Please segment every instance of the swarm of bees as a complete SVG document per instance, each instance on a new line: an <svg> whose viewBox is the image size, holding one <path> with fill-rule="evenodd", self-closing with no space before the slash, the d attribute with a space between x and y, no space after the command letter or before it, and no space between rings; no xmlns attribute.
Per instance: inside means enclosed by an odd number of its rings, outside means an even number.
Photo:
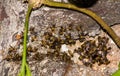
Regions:
<svg viewBox="0 0 120 76"><path fill-rule="evenodd" d="M8 50L8 53L6 57L5 56L5 60L10 61L16 61L16 62L21 60L22 58L22 54L21 56L18 52L17 54L17 49L14 47L10 46Z"/></svg>
<svg viewBox="0 0 120 76"><path fill-rule="evenodd" d="M66 26L62 26L56 27L54 24L53 26L49 26L47 31L43 33L42 40L39 41L41 42L40 46L45 48L48 49L48 48L55 51L48 51L47 54L42 54L38 49L38 47L33 47L32 45L28 45L27 48L27 57L31 60L35 60L40 61L47 57L53 60L67 62L74 62L71 60L71 56L72 58L73 56L72 52L69 56L66 52L60 52L61 46L64 44L71 46L76 44L76 41L79 40L79 42L84 43L76 49L75 48L73 53L77 53L81 56L79 56L79 60L83 62L84 65L92 67L93 64L98 63L98 65L105 64L107 64L106 65L110 63L106 56L107 56L108 50L110 50L110 48L106 46L108 42L108 38L99 36L98 35L97 39L93 40L87 40L86 37L88 37L88 34L84 32L81 28L81 26L74 26L70 25ZM8 61L20 61L22 59L22 55L18 54L16 49L14 47L10 46L10 48L8 50L8 54L6 58L4 58ZM32 27L28 30L30 31L31 42L38 41L38 33L36 32L34 27Z"/></svg>
<svg viewBox="0 0 120 76"><path fill-rule="evenodd" d="M19 61L23 60L22 59L22 53L19 53L18 51L20 48L22 44L23 46L23 32L18 33L18 32L14 34L12 38L14 44L14 41L17 43L15 44L11 46L12 45L9 46L7 55L4 57L5 60L10 61L16 61L14 62ZM28 36L28 40L31 42L37 41L37 31L36 33L34 27L30 27L29 32L30 30L30 36ZM30 56L32 52L36 52L38 49L37 47L33 47L30 45L28 45L27 48L27 56L29 57ZM21 48L21 50L22 50L22 49Z"/></svg>
<svg viewBox="0 0 120 76"><path fill-rule="evenodd" d="M88 36L88 34L84 34L83 32L78 33L77 36L78 37L72 37L75 35L72 35L73 31L77 31L78 32L83 30L79 28L81 27L80 26L76 26L76 27L71 26L65 27L61 26L57 33L58 36L54 35L57 34L52 31L46 32L45 32L43 36L42 45L44 47L49 47L49 49L53 49L56 51L52 52L49 52L47 56L53 57L51 58L53 59L58 58L58 60L62 60L66 62L72 62L71 59L72 55L70 56L65 53L61 53L60 51L61 45L66 44L66 45L70 45L70 46L75 44L76 42L76 40L78 40L82 43L83 43L79 48L74 50L74 53L78 53L80 55L79 60L81 60L82 61L84 65L92 67L92 66L94 63L98 63L98 65L105 64L106 64L106 65L110 63L111 62L107 59L106 55L107 57L108 50L111 50L109 49L111 48L106 46L108 42L109 39L105 37L98 36L96 40L86 40L86 36ZM55 28L58 28L54 26L53 28L54 28L55 31Z"/></svg>
<svg viewBox="0 0 120 76"><path fill-rule="evenodd" d="M106 55L107 57L108 50L112 49L109 47L109 49L106 45L108 42L108 38L104 37L100 37L99 35L98 39L98 43L96 46L96 41L92 40L85 41L84 43L80 48L76 49L75 48L75 53L76 51L79 55L80 54L79 60L80 59L83 63L84 65L92 67L92 66L94 63L98 63L98 65L105 64L106 64L106 65L110 63L111 62L107 59Z"/></svg>

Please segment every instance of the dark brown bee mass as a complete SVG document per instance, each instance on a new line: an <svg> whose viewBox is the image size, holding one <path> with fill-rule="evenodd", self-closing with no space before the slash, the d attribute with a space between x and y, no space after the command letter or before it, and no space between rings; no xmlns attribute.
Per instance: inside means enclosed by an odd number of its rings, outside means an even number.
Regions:
<svg viewBox="0 0 120 76"><path fill-rule="evenodd" d="M83 33L85 32L79 32L82 30L80 26L70 26L72 25L67 26L63 27L65 26L56 27L55 24L52 28L52 26L48 27L48 31L44 32L41 40L39 41L41 42L40 47L44 47L44 48L53 50L55 51L50 51L45 54L40 53L38 47L34 47L30 45L27 46L27 57L31 60L40 61L47 57L53 60L67 62L74 62L71 59L72 56L73 58L73 54L71 52L69 56L68 54L64 52L60 52L60 49L63 44L65 44L71 46L76 44L76 40L82 43L84 43L76 49L74 49L74 53L78 53L80 56L79 55L79 60L83 62L84 65L92 67L91 66L96 63L99 65L103 64L107 64L106 65L110 63L106 56L107 56L108 50L110 50L110 49L108 46L107 48L108 38L99 36L95 40L92 36L93 40L86 39L87 36L88 38L88 34ZM10 46L10 48L8 50L8 54L5 59L8 61L20 61L22 58L22 53L21 55L17 53L18 48L16 49ZM32 41L30 42L38 41L40 40L36 39L37 38L38 38L38 34L32 26L29 31L30 31L30 37ZM35 39L32 39L33 36L37 37ZM57 32L56 30L57 28Z"/></svg>

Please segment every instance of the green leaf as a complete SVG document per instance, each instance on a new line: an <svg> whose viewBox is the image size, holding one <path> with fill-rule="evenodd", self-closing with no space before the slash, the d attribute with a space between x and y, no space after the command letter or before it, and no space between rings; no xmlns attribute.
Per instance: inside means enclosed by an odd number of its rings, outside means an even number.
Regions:
<svg viewBox="0 0 120 76"><path fill-rule="evenodd" d="M26 64L26 72L27 76L32 76L30 69L27 63Z"/></svg>
<svg viewBox="0 0 120 76"><path fill-rule="evenodd" d="M120 70L117 70L116 72L111 75L113 76L120 76Z"/></svg>

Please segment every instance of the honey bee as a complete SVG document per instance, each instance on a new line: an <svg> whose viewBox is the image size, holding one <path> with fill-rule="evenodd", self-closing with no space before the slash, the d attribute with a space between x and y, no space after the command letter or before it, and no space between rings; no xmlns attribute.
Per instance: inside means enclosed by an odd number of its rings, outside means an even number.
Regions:
<svg viewBox="0 0 120 76"><path fill-rule="evenodd" d="M27 46L27 51L30 52L33 50L31 45Z"/></svg>
<svg viewBox="0 0 120 76"><path fill-rule="evenodd" d="M37 41L37 35L33 35L31 38L31 42L36 41Z"/></svg>
<svg viewBox="0 0 120 76"><path fill-rule="evenodd" d="M71 33L70 33L66 35L65 36L66 39L71 39Z"/></svg>
<svg viewBox="0 0 120 76"><path fill-rule="evenodd" d="M49 38L53 36L51 32L45 32L44 35L45 39L48 40L49 40Z"/></svg>
<svg viewBox="0 0 120 76"><path fill-rule="evenodd" d="M12 55L7 55L4 59L8 61L11 61L12 57Z"/></svg>
<svg viewBox="0 0 120 76"><path fill-rule="evenodd" d="M17 53L13 47L10 47L7 55L5 58L5 60L10 61L20 61L22 58L22 56L21 56Z"/></svg>
<svg viewBox="0 0 120 76"><path fill-rule="evenodd" d="M85 36L78 35L79 38L78 39L80 42L84 42L86 40L85 37Z"/></svg>
<svg viewBox="0 0 120 76"><path fill-rule="evenodd" d="M63 53L62 58L63 61L66 62L70 62L68 63L72 62L71 59L71 57L66 54L68 53Z"/></svg>
<svg viewBox="0 0 120 76"><path fill-rule="evenodd" d="M16 52L17 48L16 50L16 47L10 46L8 49L8 53L15 52Z"/></svg>
<svg viewBox="0 0 120 76"><path fill-rule="evenodd" d="M65 40L63 39L58 39L60 40L60 44L65 44Z"/></svg>
<svg viewBox="0 0 120 76"><path fill-rule="evenodd" d="M67 29L70 31L73 29L72 25L69 25Z"/></svg>
<svg viewBox="0 0 120 76"><path fill-rule="evenodd" d="M77 25L79 26L76 26L76 30L78 31L82 31L82 30L81 26Z"/></svg>
<svg viewBox="0 0 120 76"><path fill-rule="evenodd" d="M67 31L66 30L65 28L61 26L59 32L60 36L61 35L65 34L63 33Z"/></svg>
<svg viewBox="0 0 120 76"><path fill-rule="evenodd" d="M31 37L31 42L38 40L37 39L37 32L35 32L35 27L30 27L29 31L30 31L31 36L30 39Z"/></svg>
<svg viewBox="0 0 120 76"><path fill-rule="evenodd" d="M27 51L30 52L35 52L39 49L37 47L33 47L30 45L28 46L27 47Z"/></svg>
<svg viewBox="0 0 120 76"><path fill-rule="evenodd" d="M21 61L22 60L22 56L20 56L20 55L16 53L15 55L14 53L14 56L12 58L13 61Z"/></svg>
<svg viewBox="0 0 120 76"><path fill-rule="evenodd" d="M37 52L32 56L32 60L35 60L39 61L43 60L46 56L45 54L42 54L38 52Z"/></svg>
<svg viewBox="0 0 120 76"><path fill-rule="evenodd" d="M55 26L54 24L51 28L50 26L51 31L54 32L55 32L56 27Z"/></svg>
<svg viewBox="0 0 120 76"><path fill-rule="evenodd" d="M34 34L35 32L35 27L30 27L29 31L30 31L31 34Z"/></svg>
<svg viewBox="0 0 120 76"><path fill-rule="evenodd" d="M59 31L59 35L63 35L65 33L63 31Z"/></svg>

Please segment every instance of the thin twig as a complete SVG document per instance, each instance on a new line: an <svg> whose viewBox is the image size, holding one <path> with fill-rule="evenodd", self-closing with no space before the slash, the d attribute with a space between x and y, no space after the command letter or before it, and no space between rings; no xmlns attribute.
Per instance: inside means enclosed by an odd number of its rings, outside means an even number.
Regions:
<svg viewBox="0 0 120 76"><path fill-rule="evenodd" d="M28 7L27 15L26 13L25 23L24 28L25 26L24 31L24 38L23 45L23 49L22 62L21 70L20 71L19 76L26 76L26 72L25 74L26 69L29 70L26 60L26 55L27 45L27 41L28 35L27 37L28 33L29 21L30 14L32 10L32 6L30 4Z"/></svg>

